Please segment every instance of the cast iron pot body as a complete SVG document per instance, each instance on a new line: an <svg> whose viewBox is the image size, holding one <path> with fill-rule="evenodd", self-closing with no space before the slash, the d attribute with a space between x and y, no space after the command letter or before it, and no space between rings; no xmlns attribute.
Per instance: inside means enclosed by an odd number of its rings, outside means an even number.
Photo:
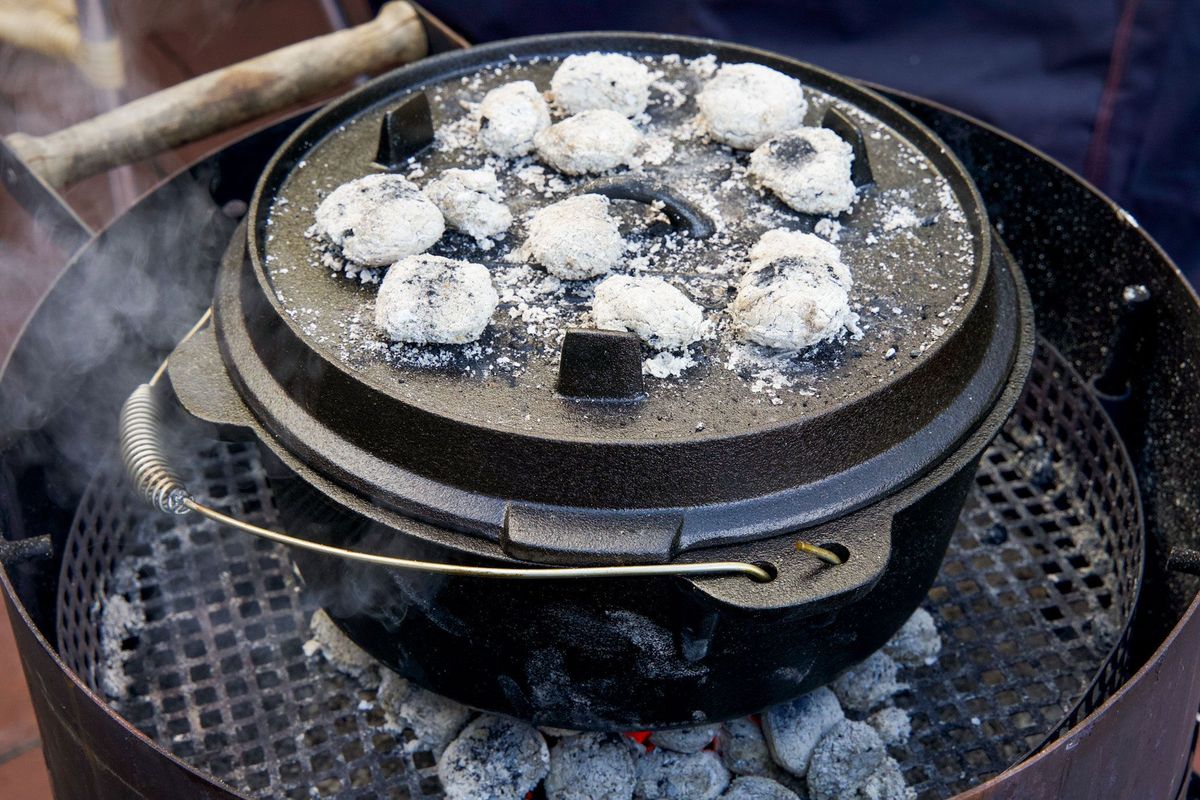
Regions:
<svg viewBox="0 0 1200 800"><path fill-rule="evenodd" d="M968 175L930 131L876 94L812 67L747 48L688 38L602 34L542 37L496 44L426 60L378 79L319 113L291 137L268 166L256 190L246 231L236 234L218 274L214 327L179 348L171 359L171 382L183 406L200 419L251 432L263 446L283 522L294 533L339 546L450 563L509 566L731 561L763 564L777 577L763 584L741 577L510 581L404 572L296 551L300 572L345 631L373 655L422 686L470 705L562 728L621 730L678 726L745 715L818 687L881 646L920 602L936 574L982 452L1019 397L1033 345L1032 314L1022 279L994 234ZM683 441L631 442L601 435L589 441L488 429L412 405L364 382L309 343L275 297L261 261L270 198L309 149L354 113L395 104L438 76L466 74L509 57L558 56L595 50L697 56L714 52L722 63L758 61L854 103L915 140L951 182L970 219L977 244L977 277L959 325L899 380L822 414L738 436L696 436ZM850 559L835 568L794 550L797 539L843 547ZM629 404L589 404L591 414L634 414Z"/></svg>

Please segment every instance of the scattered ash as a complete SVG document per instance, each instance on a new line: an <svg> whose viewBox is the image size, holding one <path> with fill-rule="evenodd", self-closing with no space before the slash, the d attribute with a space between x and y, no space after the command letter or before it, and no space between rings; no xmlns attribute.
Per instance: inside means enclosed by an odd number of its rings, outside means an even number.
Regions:
<svg viewBox="0 0 1200 800"><path fill-rule="evenodd" d="M136 580L131 562L122 562L115 571L113 583L104 604L95 603L91 611L99 617L100 645L101 662L98 666L98 684L108 697L118 698L128 693L132 682L125 670L125 666L135 654L138 634L145 622L145 612L136 590Z"/></svg>
<svg viewBox="0 0 1200 800"><path fill-rule="evenodd" d="M877 184L859 191L853 209L834 218L795 213L750 179L749 155L710 141L698 116L696 96L717 67L714 58L641 57L652 78L648 109L632 118L643 139L628 168L614 173L663 182L713 219L717 233L702 241L672 227L659 209L627 201L613 202L628 249L618 273L661 277L704 308L707 334L700 342L671 351L646 347L645 366L654 393L671 385L706 386L723 370L742 386L742 399L758 404L800 406L815 413L824 402L841 402L850 379L868 370L880 381L899 375L933 347L955 323L973 286L976 243L954 190L914 145L871 116L809 86L804 89L810 106L804 124L815 125L831 105L853 118L866 133ZM528 221L538 209L565 198L596 176L563 176L529 154L506 159L489 152L478 140L476 114L486 92L501 85L527 79L546 92L555 61L513 61L426 87L435 116L435 145L412 157L398 172L422 188L452 168L494 171L514 222L508 234L485 249L472 237L450 230L429 253L486 264L502 300L487 332L472 346L440 347L387 343L370 320L378 270L350 271L335 251L303 236L320 201L338 186L365 173L377 140L378 111L353 119L308 152L275 200L267 224L264 259L278 299L298 326L330 354L360 372L382 363L398 371L400 382L415 382L404 371L432 369L481 387L493 378L502 386L551 395L560 345L568 327L591 327L590 303L597 280L563 281L518 258ZM739 342L727 310L751 244L774 227L813 232L838 245L855 278L851 302L865 337L792 353L771 352ZM884 360L890 350L910 357ZM536 413L525 428L537 429Z"/></svg>

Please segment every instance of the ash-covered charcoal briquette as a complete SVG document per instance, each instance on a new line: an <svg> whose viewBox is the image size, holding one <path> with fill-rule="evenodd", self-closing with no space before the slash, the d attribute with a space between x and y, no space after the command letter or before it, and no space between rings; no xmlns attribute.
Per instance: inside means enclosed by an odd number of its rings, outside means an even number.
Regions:
<svg viewBox="0 0 1200 800"><path fill-rule="evenodd" d="M602 195L586 194L568 198L540 209L528 223L527 238L520 251L521 257L532 260L560 279L578 280L597 276L608 272L619 264L625 253L627 245L620 232L617 219L609 214L610 200Z"/></svg>
<svg viewBox="0 0 1200 800"><path fill-rule="evenodd" d="M835 725L819 742L813 752L807 775L807 783L812 800L854 800L855 794L887 759L886 747L875 729L863 722L844 720Z"/></svg>
<svg viewBox="0 0 1200 800"><path fill-rule="evenodd" d="M772 136L802 125L808 105L800 81L758 63L724 64L698 94L697 100L704 124L712 139L738 149L754 149Z"/></svg>
<svg viewBox="0 0 1200 800"><path fill-rule="evenodd" d="M776 769L760 725L750 718L740 718L723 723L718 735L718 751L724 765L734 774L770 776Z"/></svg>
<svg viewBox="0 0 1200 800"><path fill-rule="evenodd" d="M482 265L429 255L407 257L391 266L381 285L376 301L375 323L390 340L422 344L433 343L461 344L473 341L482 334L498 304L499 298L487 269Z"/></svg>
<svg viewBox="0 0 1200 800"><path fill-rule="evenodd" d="M409 749L427 749L438 757L463 728L471 716L471 710L459 703L419 687L389 670L384 670L377 695L377 702L384 712L389 727L411 730L415 737Z"/></svg>
<svg viewBox="0 0 1200 800"><path fill-rule="evenodd" d="M447 800L524 800L526 793L532 791L549 771L549 749L541 734L532 726L514 719L492 715L483 715L471 722L438 758L438 774Z"/></svg>
<svg viewBox="0 0 1200 800"><path fill-rule="evenodd" d="M876 711L865 720L876 730L887 746L905 744L911 736L911 721L909 713L903 709L893 706L889 706Z"/></svg>
<svg viewBox="0 0 1200 800"><path fill-rule="evenodd" d="M368 267L386 266L407 256L424 252L442 236L445 225L442 213L415 185L402 176L391 174L376 174L362 177L338 186L318 206L315 213L315 224L309 231L340 250L345 259L357 265Z"/></svg>
<svg viewBox="0 0 1200 800"><path fill-rule="evenodd" d="M780 228L766 231L749 251L750 266L740 283L730 311L743 337L756 343L784 350L797 350L837 338L846 332L857 333L858 315L850 309L849 289L853 286L851 271L841 260L840 251L831 243L812 234Z"/></svg>
<svg viewBox="0 0 1200 800"><path fill-rule="evenodd" d="M768 265L777 259L791 257L806 261L814 271L826 273L848 290L853 286L852 272L842 261L840 250L833 244L815 235L782 228L778 228L764 232L749 252L750 269L754 270Z"/></svg>
<svg viewBox="0 0 1200 800"><path fill-rule="evenodd" d="M810 214L836 215L850 209L856 197L856 188L851 178L853 151L850 145L833 132L825 128L801 127L776 136L757 147L751 155L749 173L787 205L797 211Z"/></svg>
<svg viewBox="0 0 1200 800"><path fill-rule="evenodd" d="M489 151L504 158L512 158L530 153L534 148L534 138L537 133L549 127L551 123L549 107L542 95L533 83L527 80L509 83L491 90L484 97L479 106L479 142Z"/></svg>
<svg viewBox="0 0 1200 800"><path fill-rule="evenodd" d="M769 708L762 716L764 738L777 764L798 777L803 777L809 768L809 762L818 743L826 733L846 717L836 696L826 687L822 687L795 700Z"/></svg>
<svg viewBox="0 0 1200 800"><path fill-rule="evenodd" d="M935 662L942 647L942 641L937 629L935 620L929 612L923 608L918 608L891 639L884 646L884 651L899 663L910 666L929 665Z"/></svg>
<svg viewBox="0 0 1200 800"><path fill-rule="evenodd" d="M646 66L623 54L594 52L582 55L572 55L563 60L551 79L551 93L556 104L567 114L578 114L585 111L601 109L613 111L627 117L632 117L644 112L649 101L649 89L653 78Z"/></svg>
<svg viewBox="0 0 1200 800"><path fill-rule="evenodd" d="M707 725L695 727L657 731L650 736L649 741L656 746L681 753L693 753L702 750L710 744L716 736L718 731L718 725Z"/></svg>
<svg viewBox="0 0 1200 800"><path fill-rule="evenodd" d="M604 172L631 163L642 136L634 125L624 116L614 111L602 109L583 112L555 124L537 133L534 142L539 159L558 171L568 175L579 175Z"/></svg>
<svg viewBox="0 0 1200 800"><path fill-rule="evenodd" d="M318 609L310 619L310 628L313 638L307 641L303 647L305 654L311 657L319 652L337 670L354 678L365 687L372 688L380 684L380 674L379 663L350 639L336 624L324 609Z"/></svg>
<svg viewBox="0 0 1200 800"><path fill-rule="evenodd" d="M832 341L847 333L858 334L858 315L851 309L848 290L825 269L814 269L811 260L795 256L786 256L750 270L741 279L730 311L741 338L769 347L790 351L803 349L822 342Z"/></svg>
<svg viewBox="0 0 1200 800"><path fill-rule="evenodd" d="M898 665L884 650L879 650L869 656L861 662L840 674L831 685L833 691L845 708L865 713L879 705L906 686L897 681Z"/></svg>
<svg viewBox="0 0 1200 800"><path fill-rule="evenodd" d="M916 800L917 792L908 785L899 764L894 758L886 757L880 765L847 800Z"/></svg>
<svg viewBox="0 0 1200 800"><path fill-rule="evenodd" d="M492 248L491 239L502 236L510 227L513 220L512 213L503 202L503 194L494 172L488 169L469 170L457 169L448 169L424 188L424 193L439 209L450 227L474 237L484 250Z"/></svg>
<svg viewBox="0 0 1200 800"><path fill-rule="evenodd" d="M725 793L721 795L721 800L801 800L797 794L776 781L769 778L758 776L744 776L734 779Z"/></svg>
<svg viewBox="0 0 1200 800"><path fill-rule="evenodd" d="M704 329L703 310L678 289L659 277L614 275L607 278L596 287L592 309L596 327L606 330L623 330L635 333L643 340L655 347L671 349L683 348L699 339Z"/></svg>
<svg viewBox="0 0 1200 800"><path fill-rule="evenodd" d="M716 800L729 785L731 776L712 751L683 754L660 748L644 754L636 763L637 782L635 796L641 800Z"/></svg>
<svg viewBox="0 0 1200 800"><path fill-rule="evenodd" d="M630 800L633 796L636 784L635 764L631 746L624 736L602 733L587 733L560 740L550 751L549 771L544 783L547 800Z"/></svg>

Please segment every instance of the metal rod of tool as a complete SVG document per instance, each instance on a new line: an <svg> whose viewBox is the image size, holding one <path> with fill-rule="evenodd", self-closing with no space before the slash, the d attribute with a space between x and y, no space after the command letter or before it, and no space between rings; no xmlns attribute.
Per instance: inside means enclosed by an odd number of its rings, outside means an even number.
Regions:
<svg viewBox="0 0 1200 800"><path fill-rule="evenodd" d="M120 165L132 163L292 105L332 89L362 73L422 58L428 50L423 24L410 4L397 0L383 6L373 22L313 38L177 84L60 131L39 138L14 132L4 142L29 168L52 186L60 188Z"/></svg>

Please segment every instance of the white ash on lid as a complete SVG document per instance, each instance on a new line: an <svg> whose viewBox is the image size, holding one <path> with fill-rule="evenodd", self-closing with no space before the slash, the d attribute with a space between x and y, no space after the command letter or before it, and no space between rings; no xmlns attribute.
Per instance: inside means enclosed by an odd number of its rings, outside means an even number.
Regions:
<svg viewBox="0 0 1200 800"><path fill-rule="evenodd" d="M689 354L677 355L668 351L663 351L643 361L643 373L662 379L677 377L690 368L696 365L695 359Z"/></svg>
<svg viewBox="0 0 1200 800"><path fill-rule="evenodd" d="M772 707L763 713L763 732L768 746L777 763L796 776L803 777L808 771L811 758L820 740L835 726L845 719L843 710L836 696L825 686L792 701Z"/></svg>
<svg viewBox="0 0 1200 800"><path fill-rule="evenodd" d="M634 125L624 116L614 111L600 109L588 111L572 116L537 133L534 142L539 159L568 176L603 172L632 163L637 148L643 137Z"/></svg>
<svg viewBox="0 0 1200 800"><path fill-rule="evenodd" d="M677 288L658 277L614 275L605 279L596 287L592 310L596 326L601 329L631 331L652 346L669 349L681 349L701 338L704 327L704 318L702 309Z"/></svg>
<svg viewBox="0 0 1200 800"><path fill-rule="evenodd" d="M835 725L820 741L813 752L807 775L807 783L812 800L852 800L856 793L883 764L887 756L885 745L875 730L866 723L848 720L843 720Z"/></svg>
<svg viewBox="0 0 1200 800"><path fill-rule="evenodd" d="M645 754L636 762L637 784L634 796L641 800L716 800L730 784L730 775L713 751L683 754L659 748Z"/></svg>
<svg viewBox="0 0 1200 800"><path fill-rule="evenodd" d="M866 720L879 734L888 746L905 744L911 736L911 720L908 712L903 709L893 706L888 706L873 713Z"/></svg>
<svg viewBox="0 0 1200 800"><path fill-rule="evenodd" d="M344 258L361 266L374 267L385 266L407 256L424 252L442 236L445 225L441 211L412 183L402 176L391 174L376 174L361 177L338 186L317 207L311 232L340 250Z"/></svg>
<svg viewBox="0 0 1200 800"><path fill-rule="evenodd" d="M468 707L417 686L393 672L385 669L378 691L376 701L384 712L388 727L411 730L415 738L405 746L410 750L426 749L439 757L448 744L456 737L466 724L472 713Z"/></svg>
<svg viewBox="0 0 1200 800"><path fill-rule="evenodd" d="M547 800L630 800L633 796L636 783L634 760L630 743L621 735L598 733L586 733L560 740L550 750L549 771L544 783Z"/></svg>
<svg viewBox="0 0 1200 800"><path fill-rule="evenodd" d="M350 639L336 624L324 609L318 609L310 619L310 630L313 637L304 644L303 651L310 657L319 652L337 670L354 678L365 687L374 688L380 684L379 663Z"/></svg>
<svg viewBox="0 0 1200 800"><path fill-rule="evenodd" d="M681 753L692 753L701 751L710 744L717 735L719 725L706 725L695 727L656 731L650 736L649 741L656 746Z"/></svg>
<svg viewBox="0 0 1200 800"><path fill-rule="evenodd" d="M840 240L843 226L842 223L828 217L824 217L815 223L814 230L815 234L822 237L835 244Z"/></svg>
<svg viewBox="0 0 1200 800"><path fill-rule="evenodd" d="M724 723L718 734L718 751L724 765L734 774L743 775L769 776L775 772L775 766L760 726L751 718L740 718Z"/></svg>
<svg viewBox="0 0 1200 800"><path fill-rule="evenodd" d="M478 139L485 149L503 158L512 158L530 153L534 148L534 135L550 126L551 119L548 105L542 95L531 81L523 80L509 83L491 90L485 95L479 106Z"/></svg>
<svg viewBox="0 0 1200 800"><path fill-rule="evenodd" d="M438 773L447 800L524 800L526 793L532 791L549 772L549 749L541 734L533 727L521 721L493 715L483 715L471 722L438 758Z"/></svg>
<svg viewBox="0 0 1200 800"><path fill-rule="evenodd" d="M803 127L785 132L763 143L751 153L749 173L787 205L801 213L836 215L850 209L856 197L856 188L851 178L853 148L834 132L825 128Z"/></svg>
<svg viewBox="0 0 1200 800"><path fill-rule="evenodd" d="M536 212L527 227L527 238L521 250L521 255L544 267L551 274L563 279L578 280L604 274L619 264L625 253L627 245L620 232L617 219L609 214L609 198L599 195L586 194L568 198L547 206Z"/></svg>
<svg viewBox="0 0 1200 800"><path fill-rule="evenodd" d="M725 793L721 795L721 800L801 800L797 794L776 781L762 776L745 776L734 779Z"/></svg>
<svg viewBox="0 0 1200 800"><path fill-rule="evenodd" d="M418 343L462 344L476 340L486 327L499 302L499 298L487 269L482 265L430 255L409 256L391 266L382 283L376 300L375 323L391 340Z"/></svg>
<svg viewBox="0 0 1200 800"><path fill-rule="evenodd" d="M840 674L831 685L833 691L844 706L854 711L867 712L879 705L906 686L897 681L898 664L886 653L881 650L873 653L861 662Z"/></svg>
<svg viewBox="0 0 1200 800"><path fill-rule="evenodd" d="M628 117L633 117L645 111L649 100L649 91L653 78L649 69L641 63L623 54L594 52L582 55L572 55L563 60L551 79L551 93L555 102L565 113L576 114L590 110L604 109L616 112Z"/></svg>
<svg viewBox="0 0 1200 800"><path fill-rule="evenodd" d="M513 221L512 213L502 201L503 197L499 183L494 172L488 169L471 170L449 169L424 187L424 193L439 209L450 227L472 236L483 249L492 249L491 239L502 236L510 227Z"/></svg>
<svg viewBox="0 0 1200 800"><path fill-rule="evenodd" d="M698 95L697 100L707 132L714 140L738 149L753 149L775 135L801 125L808 106L800 81L758 63L724 64Z"/></svg>
<svg viewBox="0 0 1200 800"><path fill-rule="evenodd" d="M923 608L918 608L899 630L884 646L884 651L900 663L911 666L934 664L942 647L942 642L932 615Z"/></svg>

